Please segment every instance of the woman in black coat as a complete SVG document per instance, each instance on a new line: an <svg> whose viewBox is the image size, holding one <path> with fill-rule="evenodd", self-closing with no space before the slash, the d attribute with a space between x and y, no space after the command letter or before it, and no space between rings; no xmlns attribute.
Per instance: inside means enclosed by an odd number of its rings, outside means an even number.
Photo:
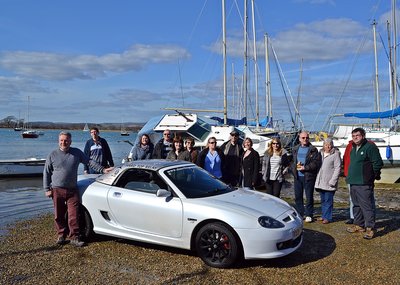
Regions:
<svg viewBox="0 0 400 285"><path fill-rule="evenodd" d="M253 144L252 140L250 138L246 138L243 143L244 151L242 158L242 181L241 185L244 187L248 187L252 189L258 185L259 172L260 162L260 157L257 151L252 148Z"/></svg>

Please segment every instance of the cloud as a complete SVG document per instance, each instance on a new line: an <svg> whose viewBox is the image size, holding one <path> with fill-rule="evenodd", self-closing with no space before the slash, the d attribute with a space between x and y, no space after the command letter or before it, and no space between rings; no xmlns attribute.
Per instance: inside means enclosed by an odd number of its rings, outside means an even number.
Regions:
<svg viewBox="0 0 400 285"><path fill-rule="evenodd" d="M79 79L94 79L104 77L109 73L121 73L131 71L139 71L154 63L158 64L175 63L179 59L185 59L191 57L188 51L180 47L172 45L144 45L138 44L133 46L129 49L121 53L106 54L101 56L89 55L72 55L42 52L13 51L0 53L0 67L21 76L52 81L61 81Z"/></svg>
<svg viewBox="0 0 400 285"><path fill-rule="evenodd" d="M4 95L0 97L2 98L2 102L18 99L14 96L24 93L49 93L51 90L48 88L42 86L37 82L29 79L16 77L4 77L0 76L0 94Z"/></svg>
<svg viewBox="0 0 400 285"><path fill-rule="evenodd" d="M308 23L300 23L289 29L280 32L275 35L271 36L271 42L275 49L279 52L278 57L281 62L297 62L302 58L308 61L331 61L343 59L353 54L357 51L365 36L370 36L371 30L364 27L359 23L353 20L345 18L337 18L335 19L328 19L321 21L315 21ZM227 55L237 57L243 57L243 39L238 35L237 37L231 36L227 38ZM264 38L257 40L257 52L260 57L264 56ZM216 53L222 53L221 43L216 42L206 48ZM372 48L372 37L369 38L359 51L362 52L369 52ZM252 42L249 43L248 51L250 56L253 53Z"/></svg>

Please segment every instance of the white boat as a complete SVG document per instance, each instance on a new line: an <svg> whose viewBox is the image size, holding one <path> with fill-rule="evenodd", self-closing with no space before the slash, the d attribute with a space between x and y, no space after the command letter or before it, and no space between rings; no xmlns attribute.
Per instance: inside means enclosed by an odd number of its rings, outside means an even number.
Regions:
<svg viewBox="0 0 400 285"><path fill-rule="evenodd" d="M357 127L361 127L365 129L366 133L366 138L371 141L375 143L379 150L382 158L384 162L385 167L400 167L400 133L398 132L391 131L385 128L370 128L360 125L337 125L334 133L331 137L335 146L341 151L341 154L344 154L344 151L347 145L352 139L351 131ZM318 148L322 148L323 141L317 141L312 143L314 145Z"/></svg>
<svg viewBox="0 0 400 285"><path fill-rule="evenodd" d="M89 132L89 127L87 123L86 123L83 129L83 131L87 132L88 130Z"/></svg>
<svg viewBox="0 0 400 285"><path fill-rule="evenodd" d="M121 128L120 135L123 136L129 136L130 134L126 129L124 123L121 123Z"/></svg>
<svg viewBox="0 0 400 285"><path fill-rule="evenodd" d="M5 177L18 177L39 176L43 175L44 166L46 160L39 158L28 158L24 159L18 159L0 160L0 177L4 178Z"/></svg>
<svg viewBox="0 0 400 285"><path fill-rule="evenodd" d="M366 132L366 138L374 143L378 148L384 164L381 177L380 183L400 183L400 173L399 169L400 165L400 133L383 128L370 128L360 125L337 125L334 133L331 137L335 147L339 149L342 157L344 153L347 145L352 139L351 131L357 127L362 127ZM322 140L311 143L319 149L321 149L323 144Z"/></svg>
<svg viewBox="0 0 400 285"><path fill-rule="evenodd" d="M195 141L195 146L199 148L207 147L207 142L210 137L216 137L217 145L220 146L230 139L230 133L234 130L238 131L241 138L250 137L253 142L253 147L262 157L268 147L268 143L271 139L267 137L260 136L255 134L248 129L239 130L233 126L227 125L213 125L207 122L207 118L201 118L196 114L179 112L176 114L168 114L150 119L142 128L138 133L137 138L137 143L142 134L148 134L152 143L155 144L161 139L163 131L167 129L170 130L173 136L179 136L183 138L192 137ZM128 155L128 161L131 157L131 154Z"/></svg>

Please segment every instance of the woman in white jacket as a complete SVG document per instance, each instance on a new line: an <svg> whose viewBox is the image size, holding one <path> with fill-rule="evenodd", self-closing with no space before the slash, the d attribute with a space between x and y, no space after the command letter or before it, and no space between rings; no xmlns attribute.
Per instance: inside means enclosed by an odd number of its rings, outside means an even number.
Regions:
<svg viewBox="0 0 400 285"><path fill-rule="evenodd" d="M316 178L315 189L317 191L320 193L322 214L321 219L323 224L327 224L332 221L333 204L334 194L338 187L338 182L340 174L341 168L341 161L339 149L334 148L333 141L329 138L324 141L323 148L319 151L322 158L322 164Z"/></svg>

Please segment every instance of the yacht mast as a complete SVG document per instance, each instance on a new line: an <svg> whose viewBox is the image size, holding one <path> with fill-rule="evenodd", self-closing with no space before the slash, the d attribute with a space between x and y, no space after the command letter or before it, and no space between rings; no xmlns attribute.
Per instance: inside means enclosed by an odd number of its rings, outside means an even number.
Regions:
<svg viewBox="0 0 400 285"><path fill-rule="evenodd" d="M393 72L393 78L394 82L393 84L394 88L393 93L393 108L397 108L397 76L396 72L397 66L397 34L396 13L396 0L392 0L392 22L393 42L393 56L392 60L393 60L392 64Z"/></svg>
<svg viewBox="0 0 400 285"><path fill-rule="evenodd" d="M259 111L258 92L258 76L257 57L256 41L255 22L255 17L254 4L254 0L252 0L252 19L253 39L253 46L254 60L255 80L255 99L256 119L256 129L260 128L259 127Z"/></svg>
<svg viewBox="0 0 400 285"><path fill-rule="evenodd" d="M268 49L269 43L269 39L267 34L264 35L265 51L265 59L266 77L265 81L266 87L266 114L268 117L268 124L272 119L272 104L271 87L270 74L269 55Z"/></svg>
<svg viewBox="0 0 400 285"><path fill-rule="evenodd" d="M380 112L380 100L379 89L378 70L378 64L377 51L376 32L376 21L374 20L372 24L373 28L373 39L374 49L375 69L375 90L374 88L375 94L375 112Z"/></svg>
<svg viewBox="0 0 400 285"><path fill-rule="evenodd" d="M243 38L244 44L244 57L243 78L243 82L244 112L244 116L247 121L247 108L248 92L247 71L247 65L248 63L247 58L248 40L247 42L248 37L247 32L247 26L248 18L247 9L248 5L247 0L244 0L244 40Z"/></svg>
<svg viewBox="0 0 400 285"><path fill-rule="evenodd" d="M223 37L223 86L224 103L223 101L224 108L223 112L224 116L223 117L225 126L227 123L227 72L226 51L226 30L225 9L225 0L222 0L222 17Z"/></svg>

